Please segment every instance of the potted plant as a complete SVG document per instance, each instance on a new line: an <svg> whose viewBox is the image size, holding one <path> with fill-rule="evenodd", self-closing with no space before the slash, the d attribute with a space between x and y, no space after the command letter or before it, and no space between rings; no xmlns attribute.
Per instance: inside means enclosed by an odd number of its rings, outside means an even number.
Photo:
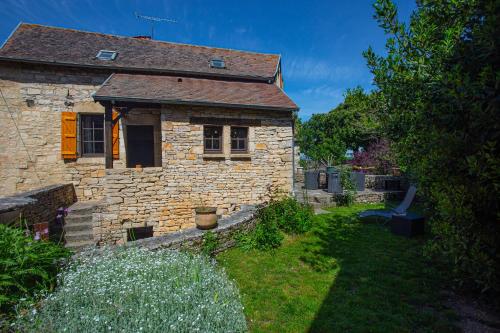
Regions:
<svg viewBox="0 0 500 333"><path fill-rule="evenodd" d="M207 205L199 198L195 204L195 222L198 229L205 230L215 228L217 225L218 218L217 213L217 207L214 207Z"/></svg>

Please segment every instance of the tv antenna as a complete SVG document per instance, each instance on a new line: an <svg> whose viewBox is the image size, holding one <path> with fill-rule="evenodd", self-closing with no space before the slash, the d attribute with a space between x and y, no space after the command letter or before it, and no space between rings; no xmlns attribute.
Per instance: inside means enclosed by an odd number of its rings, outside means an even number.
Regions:
<svg viewBox="0 0 500 333"><path fill-rule="evenodd" d="M154 35L154 31L155 23L160 23L164 22L171 23L177 23L177 21L172 19L163 18L150 16L142 15L137 12L134 12L135 16L139 19L142 19L150 22L151 24L151 39L153 39Z"/></svg>

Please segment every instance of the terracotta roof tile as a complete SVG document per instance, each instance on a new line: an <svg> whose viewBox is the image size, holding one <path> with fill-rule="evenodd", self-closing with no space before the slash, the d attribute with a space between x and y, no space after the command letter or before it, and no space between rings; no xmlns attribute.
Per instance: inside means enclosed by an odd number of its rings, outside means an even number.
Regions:
<svg viewBox="0 0 500 333"><path fill-rule="evenodd" d="M243 77L267 80L273 79L280 60L280 55L255 53L226 49L180 44L118 36L30 24L21 24L13 33L0 50L0 59L10 59L20 61L27 61L65 65L87 66L114 69L122 69L171 73L197 74L215 76L228 76ZM114 61L105 61L95 58L99 50L111 50L119 52ZM226 69L210 68L210 59L221 58L225 61Z"/></svg>
<svg viewBox="0 0 500 333"><path fill-rule="evenodd" d="M106 100L127 101L146 102L170 104L214 105L264 109L297 110L297 106L277 85L261 82L245 82L170 76L125 74L113 74L94 95L94 100Z"/></svg>

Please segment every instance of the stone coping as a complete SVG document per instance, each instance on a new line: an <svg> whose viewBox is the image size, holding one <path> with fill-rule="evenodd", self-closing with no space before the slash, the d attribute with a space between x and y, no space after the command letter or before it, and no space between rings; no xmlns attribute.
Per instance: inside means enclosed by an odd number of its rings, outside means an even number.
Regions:
<svg viewBox="0 0 500 333"><path fill-rule="evenodd" d="M152 250L163 248L176 248L180 245L188 244L202 240L203 236L206 232L211 231L217 234L229 233L235 229L243 229L242 227L254 220L258 207L253 205L242 205L241 209L230 216L220 219L216 228L209 230L202 230L195 228L191 228L167 234L160 236L147 238L125 243L123 246L140 246Z"/></svg>
<svg viewBox="0 0 500 333"><path fill-rule="evenodd" d="M57 184L43 187L38 189L20 193L10 196L0 198L0 212L6 212L15 210L23 207L27 205L36 203L37 201L35 197L52 191L61 189L66 186L73 186L70 184Z"/></svg>

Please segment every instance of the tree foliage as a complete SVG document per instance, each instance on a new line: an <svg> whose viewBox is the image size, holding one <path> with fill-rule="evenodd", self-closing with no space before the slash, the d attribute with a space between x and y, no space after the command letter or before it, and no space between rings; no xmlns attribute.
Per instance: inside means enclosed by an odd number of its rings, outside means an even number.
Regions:
<svg viewBox="0 0 500 333"><path fill-rule="evenodd" d="M356 149L359 147L364 147L377 138L379 134L379 124L375 110L379 103L380 105L379 96L375 94L366 94L361 87L357 87L346 91L344 102L329 112L324 114L315 114L306 122L302 124L298 133L299 144L302 152L311 159L327 165L333 165L344 161L346 149Z"/></svg>
<svg viewBox="0 0 500 333"><path fill-rule="evenodd" d="M460 283L478 287L484 291L493 289L500 290L500 249L499 216L500 161L499 142L500 130L499 93L500 75L499 66L500 2L495 0L419 0L408 25L397 20L397 7L389 0L377 0L374 6L378 23L389 36L386 46L387 56L376 55L371 48L364 52L386 106L379 109L386 132L395 144L401 162L418 177L421 193L427 198L432 209L432 230L435 237L428 247L431 253L447 259L452 265L455 276Z"/></svg>

